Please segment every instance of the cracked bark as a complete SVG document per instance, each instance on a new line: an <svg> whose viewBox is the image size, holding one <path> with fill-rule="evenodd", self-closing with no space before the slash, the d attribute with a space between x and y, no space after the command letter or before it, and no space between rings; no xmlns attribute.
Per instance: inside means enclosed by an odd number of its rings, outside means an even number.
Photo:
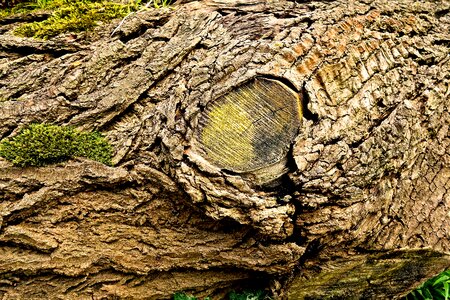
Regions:
<svg viewBox="0 0 450 300"><path fill-rule="evenodd" d="M247 285L270 286L278 298L303 299L345 298L352 299L399 298L422 281L450 267L450 218L449 1L381 1L279 2L206 1L180 4L173 10L152 10L131 15L111 37L119 21L102 26L89 33L60 36L43 42L10 35L18 20L3 21L0 27L0 138L13 137L19 129L33 122L47 122L103 132L115 148L113 168L80 158L49 167L19 169L0 158L0 295L6 299L93 299L110 298L139 299L168 299L175 291L186 290L200 296L210 295L220 299L228 290ZM227 172L206 161L194 146L199 119L209 103L258 75L287 83L302 96L304 108L302 125L288 152L289 170L277 186L262 188L241 174Z"/></svg>

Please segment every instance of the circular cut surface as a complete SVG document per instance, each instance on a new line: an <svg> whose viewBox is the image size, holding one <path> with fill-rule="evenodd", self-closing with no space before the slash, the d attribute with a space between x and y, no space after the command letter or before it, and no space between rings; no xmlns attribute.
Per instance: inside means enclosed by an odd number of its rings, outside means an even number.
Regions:
<svg viewBox="0 0 450 300"><path fill-rule="evenodd" d="M204 153L204 158L221 168L240 173L248 172L265 167L278 162L283 159L296 135L300 125L301 113L301 106L298 94L284 84L277 80L262 78L257 78L240 86L209 104L200 119L197 136Z"/></svg>

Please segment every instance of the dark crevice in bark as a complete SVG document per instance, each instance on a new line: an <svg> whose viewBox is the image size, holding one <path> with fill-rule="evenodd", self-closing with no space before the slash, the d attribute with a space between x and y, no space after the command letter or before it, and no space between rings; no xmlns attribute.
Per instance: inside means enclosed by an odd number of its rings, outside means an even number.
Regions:
<svg viewBox="0 0 450 300"><path fill-rule="evenodd" d="M79 188L75 190L69 195L73 195L80 192L95 191L115 192L119 192L127 189L136 187L140 186L136 182L131 180L129 181L124 181L114 182L106 180L101 182L96 183L90 182L98 179L96 178L98 177L85 175L81 177L80 184Z"/></svg>
<svg viewBox="0 0 450 300"><path fill-rule="evenodd" d="M449 15L450 9L448 8L441 10L437 10L435 13L435 17L440 18L446 16L448 13Z"/></svg>
<svg viewBox="0 0 450 300"><path fill-rule="evenodd" d="M77 52L78 51L82 49L68 49L63 47L57 48L38 48L30 46L20 45L11 47L5 46L0 46L0 50L6 52L4 53L18 54L22 56L27 56L33 54L45 54L50 56L53 58L58 58L64 55Z"/></svg>
<svg viewBox="0 0 450 300"><path fill-rule="evenodd" d="M260 187L260 189L264 191L269 193L273 193L279 200L283 202L286 200L282 200L287 196L288 196L292 195L295 190L295 186L291 179L289 178L288 174L285 174L278 179L272 182L266 184Z"/></svg>
<svg viewBox="0 0 450 300"><path fill-rule="evenodd" d="M308 109L308 105L310 102L310 98L305 85L307 84L305 82L304 84L301 91L302 97L301 96L302 102L302 106L303 116L306 120L310 120L311 121L315 124L317 123L319 119L318 114L316 114L310 111L309 107Z"/></svg>
<svg viewBox="0 0 450 300"><path fill-rule="evenodd" d="M140 25L140 26L130 33L125 35L125 34L120 36L119 39L121 42L125 44L132 40L137 38L143 35L147 31L148 27L143 24ZM153 39L152 37L152 41L155 41L154 37Z"/></svg>
<svg viewBox="0 0 450 300"><path fill-rule="evenodd" d="M371 136L373 131L381 125L385 120L391 116L391 115L395 110L398 106L399 105L395 105L389 108L388 108L383 117L379 119L374 121L374 122L368 129L368 137L370 137ZM365 138L361 138L361 139L351 143L349 145L350 148L355 149L359 148L367 139Z"/></svg>
<svg viewBox="0 0 450 300"><path fill-rule="evenodd" d="M321 260L321 255L325 247L319 239L315 239L306 244L306 249L304 253L298 261L296 266L291 275L284 281L283 288L285 289L289 287L293 282L297 278L306 278L304 279L314 278L315 275L320 274L322 270L320 262L323 258ZM320 297L321 299L348 299L339 297L337 298L324 297ZM307 299L319 299L314 297L314 295L311 295L311 298L304 298ZM315 261L318 263L311 265L311 261Z"/></svg>
<svg viewBox="0 0 450 300"><path fill-rule="evenodd" d="M336 144L344 139L342 138L344 137L339 136L338 137L334 137L330 139L331 140L325 142L324 145L327 146L331 145Z"/></svg>
<svg viewBox="0 0 450 300"><path fill-rule="evenodd" d="M241 173L226 169L222 168L221 171L226 174L228 175L235 176L240 176Z"/></svg>
<svg viewBox="0 0 450 300"><path fill-rule="evenodd" d="M420 57L415 54L411 53L410 52L410 57L420 66L432 66L436 64L436 57L431 57L433 56L427 57Z"/></svg>
<svg viewBox="0 0 450 300"><path fill-rule="evenodd" d="M26 89L19 89L16 91L12 94L11 94L9 98L12 99L19 99L20 97L28 92ZM13 100L11 101L15 101L17 100Z"/></svg>
<svg viewBox="0 0 450 300"><path fill-rule="evenodd" d="M32 184L25 185L21 185L20 188L24 188L22 189L24 190L19 193L8 193L12 199L11 200L17 201L21 198L27 194L28 194L39 191L43 186L44 188L44 184L40 182L32 182ZM2 199L7 200L9 199L4 199L4 198Z"/></svg>
<svg viewBox="0 0 450 300"><path fill-rule="evenodd" d="M433 44L436 45L438 45L447 46L445 47L450 48L450 39L435 39L437 40L433 40Z"/></svg>
<svg viewBox="0 0 450 300"><path fill-rule="evenodd" d="M231 7L229 8L225 8L219 9L215 12L217 12L222 16L226 16L231 15L234 17L244 16L248 14L249 12L242 10L241 11L238 7L234 8L231 8Z"/></svg>
<svg viewBox="0 0 450 300"><path fill-rule="evenodd" d="M236 279L232 281L228 281L223 283L216 283L212 286L199 288L194 288L191 290L183 291L189 293L198 293L204 291L205 288L214 289L214 293L210 295L210 299L224 299L223 296L226 295L232 291L236 291L238 292L246 290L264 290L269 289L271 281L273 277L264 272L253 271L244 269L242 270L224 267L223 268L213 267L215 268L210 268L205 272L215 272L227 274L232 274L240 271L247 274L246 279ZM141 281L147 278L152 280L155 275L161 276L165 273L169 274L178 273L203 272L192 268L178 268L162 272L158 272L155 274L151 273L147 275L136 276L135 278ZM98 289L102 288L103 283L99 282L98 285ZM220 296L220 298L216 298L216 296ZM170 299L168 298L160 298L163 299ZM113 270L113 272L119 272L114 270Z"/></svg>
<svg viewBox="0 0 450 300"><path fill-rule="evenodd" d="M135 101L134 101L127 106L123 108L116 107L119 105L114 105L110 107L102 112L104 115L113 114L114 114L110 119L98 124L98 126L92 129L103 131L108 131L108 129L113 127L115 123L119 122L121 118L125 115L132 112L133 110L133 104L137 102ZM74 124L80 124L83 122L79 120Z"/></svg>
<svg viewBox="0 0 450 300"><path fill-rule="evenodd" d="M144 149L145 150L149 152L152 152L156 154L161 152L162 140L162 138L158 136L157 136L154 141L154 142ZM184 155L184 160L188 159L187 158L187 155ZM156 149L159 148L158 150Z"/></svg>
<svg viewBox="0 0 450 300"><path fill-rule="evenodd" d="M70 93L69 95L64 92L61 91L56 95L64 98L65 102L67 102L72 108L76 108L78 111L75 113L78 114L88 110L88 108L75 105L76 101L77 100L79 95L76 93Z"/></svg>
<svg viewBox="0 0 450 300"><path fill-rule="evenodd" d="M286 242L289 242L294 243L299 246L305 246L306 240L303 236L302 231L303 229L298 226L294 226L294 230L291 236L289 236L286 240ZM292 201L293 205L294 203L295 211L292 220L294 224L297 224L298 219L301 218L301 214L304 212L304 208L302 204L297 201Z"/></svg>
<svg viewBox="0 0 450 300"><path fill-rule="evenodd" d="M149 20L145 20L136 26L129 32L124 32L119 29L118 32L113 35L114 36L115 35L119 36L119 40L126 44L126 43L143 35L147 32L148 29L154 29L159 28L163 26L169 21L171 16L167 15L168 16L162 16L153 18ZM152 41L155 41L155 37L151 37Z"/></svg>
<svg viewBox="0 0 450 300"><path fill-rule="evenodd" d="M201 42L195 45L195 49L198 50L207 50L211 48L213 48L208 45L206 45L202 40Z"/></svg>
<svg viewBox="0 0 450 300"><path fill-rule="evenodd" d="M139 27L129 34L120 36L119 39L121 42L125 44L131 40L137 38L145 33L147 29L147 27L142 24Z"/></svg>
<svg viewBox="0 0 450 300"><path fill-rule="evenodd" d="M298 89L295 86L291 81L283 77L279 77L268 74L260 74L259 77L261 77L269 79L276 80L281 82L297 93L299 93Z"/></svg>
<svg viewBox="0 0 450 300"><path fill-rule="evenodd" d="M312 260L318 256L320 252L324 247L321 243L319 239L316 239L309 242L304 253L300 259L297 265L297 270L300 270L307 260ZM319 271L319 267L318 265L318 269Z"/></svg>
<svg viewBox="0 0 450 300"><path fill-rule="evenodd" d="M296 187L294 183L291 179L289 175L297 171L297 165L293 157L293 144L292 144L287 154L287 159L286 166L289 172L285 174L278 179L274 181L264 185L260 188L264 191L274 193L281 202L286 202L285 196L291 197L296 190Z"/></svg>
<svg viewBox="0 0 450 300"><path fill-rule="evenodd" d="M318 1L314 0L287 0L287 2L291 2L303 4L304 3L318 2L325 3L329 3L336 2L336 0L322 0Z"/></svg>
<svg viewBox="0 0 450 300"><path fill-rule="evenodd" d="M26 219L30 217L38 214L38 211L35 212L34 210L39 210L37 209L42 208L43 205L48 205L47 208L52 207L49 205L50 201L49 201L44 204L36 205L32 207L28 207L19 211L14 211L14 215L9 215L4 217L3 220L3 227L12 226L17 225L21 223Z"/></svg>
<svg viewBox="0 0 450 300"><path fill-rule="evenodd" d="M172 39L168 37L153 37L152 40L152 42L168 42Z"/></svg>
<svg viewBox="0 0 450 300"><path fill-rule="evenodd" d="M57 247L53 248L50 248L46 249L37 247L30 244L29 244L18 242L12 241L14 240L2 241L0 239L0 247L4 247L9 248L7 247L14 248L18 248L34 252L38 254L43 254L48 255L55 251Z"/></svg>
<svg viewBox="0 0 450 300"><path fill-rule="evenodd" d="M78 277L78 278L80 281L72 286L69 287L65 289L65 293L69 293L73 291L79 290L81 288L86 285L86 282L88 278L83 276ZM89 286L91 290L99 289L103 286L100 285L107 284L112 284L117 283L121 280L109 280L106 282L100 282L96 284L89 284ZM93 290L92 293L92 299L95 299L93 294ZM74 282L77 278L73 278Z"/></svg>
<svg viewBox="0 0 450 300"><path fill-rule="evenodd" d="M1 140L10 136L17 127L13 126L15 127L8 126L6 130L5 129L4 127L3 130L4 128L4 133L0 135L0 140Z"/></svg>
<svg viewBox="0 0 450 300"><path fill-rule="evenodd" d="M18 270L11 271L3 273L0 275L0 279L5 279L0 283L4 285L4 280L6 280L11 281L14 286L21 281L25 281L34 279L37 276L43 276L43 277L47 276L51 278L58 277L59 277L59 273L58 275L54 274L51 269L40 270L35 272L26 271L22 272L19 268ZM61 274L62 277L73 278L80 278L77 276L73 276L75 277L64 275L66 274Z"/></svg>
<svg viewBox="0 0 450 300"><path fill-rule="evenodd" d="M268 288L269 288L271 280L272 280L272 276L269 275L265 273L261 272L261 273L252 274L251 279L245 280L243 280L238 283L235 288L238 288L238 292L240 290L264 290Z"/></svg>
<svg viewBox="0 0 450 300"><path fill-rule="evenodd" d="M109 120L97 128L95 129L99 129L103 131L109 131L113 128L114 124L118 122L125 116L129 114L134 114L134 104L137 102L134 102L131 104L119 113L114 116ZM107 111L105 111L105 113L118 111L116 107L110 107L112 108Z"/></svg>

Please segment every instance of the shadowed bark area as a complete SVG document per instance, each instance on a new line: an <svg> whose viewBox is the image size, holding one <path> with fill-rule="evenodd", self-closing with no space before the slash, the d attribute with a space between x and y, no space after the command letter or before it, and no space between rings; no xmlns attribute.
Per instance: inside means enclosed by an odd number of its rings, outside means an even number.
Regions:
<svg viewBox="0 0 450 300"><path fill-rule="evenodd" d="M30 123L51 123L101 131L114 147L113 167L79 158L40 168L18 168L0 157L0 295L6 299L169 299L175 291L186 290L196 295L222 299L228 290L245 286L269 287L277 298L302 299L396 299L426 279L450 267L450 107L449 1L379 1L314 1L302 2L222 1L188 2L166 9L143 11L131 15L118 27L120 20L97 27L94 31L75 35L67 33L45 41L16 37L11 32L22 23L18 17L0 22L0 138L11 138ZM292 143L281 146L278 166L243 174L217 165L202 150L199 128L217 103L256 78L265 78L298 94L302 108L301 124ZM249 139L250 151L273 148ZM243 128L259 128L262 117ZM264 179L272 175L276 179L269 184ZM246 107L232 110L244 114Z"/></svg>

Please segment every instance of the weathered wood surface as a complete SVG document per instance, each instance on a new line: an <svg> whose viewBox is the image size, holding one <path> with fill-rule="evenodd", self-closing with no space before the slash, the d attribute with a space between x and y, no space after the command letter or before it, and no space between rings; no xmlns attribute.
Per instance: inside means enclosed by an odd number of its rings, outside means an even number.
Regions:
<svg viewBox="0 0 450 300"><path fill-rule="evenodd" d="M258 78L239 87L208 105L201 117L198 135L200 146L204 151L204 156L211 159L213 163L226 169L239 173L250 172L278 162L286 155L288 148L298 133L301 115L301 103L298 95L289 88L278 81Z"/></svg>
<svg viewBox="0 0 450 300"><path fill-rule="evenodd" d="M118 21L85 34L60 36L45 42L13 37L10 32L18 24L4 21L0 31L0 138L12 137L22 127L34 122L47 122L103 131L115 148L114 167L79 159L48 167L18 169L0 158L0 295L6 299L96 299L117 297L127 299L168 299L175 291L184 290L219 298L229 289L252 284L270 286L278 297L297 297L398 298L422 281L450 266L450 216L449 1L379 1L288 2L232 1L189 2L172 9L144 11L129 17L112 37ZM304 107L300 131L287 147L286 175L270 188L255 185L251 177L226 168L195 149L202 118L214 101L257 77L279 78L298 94ZM313 288L319 280L326 289Z"/></svg>

